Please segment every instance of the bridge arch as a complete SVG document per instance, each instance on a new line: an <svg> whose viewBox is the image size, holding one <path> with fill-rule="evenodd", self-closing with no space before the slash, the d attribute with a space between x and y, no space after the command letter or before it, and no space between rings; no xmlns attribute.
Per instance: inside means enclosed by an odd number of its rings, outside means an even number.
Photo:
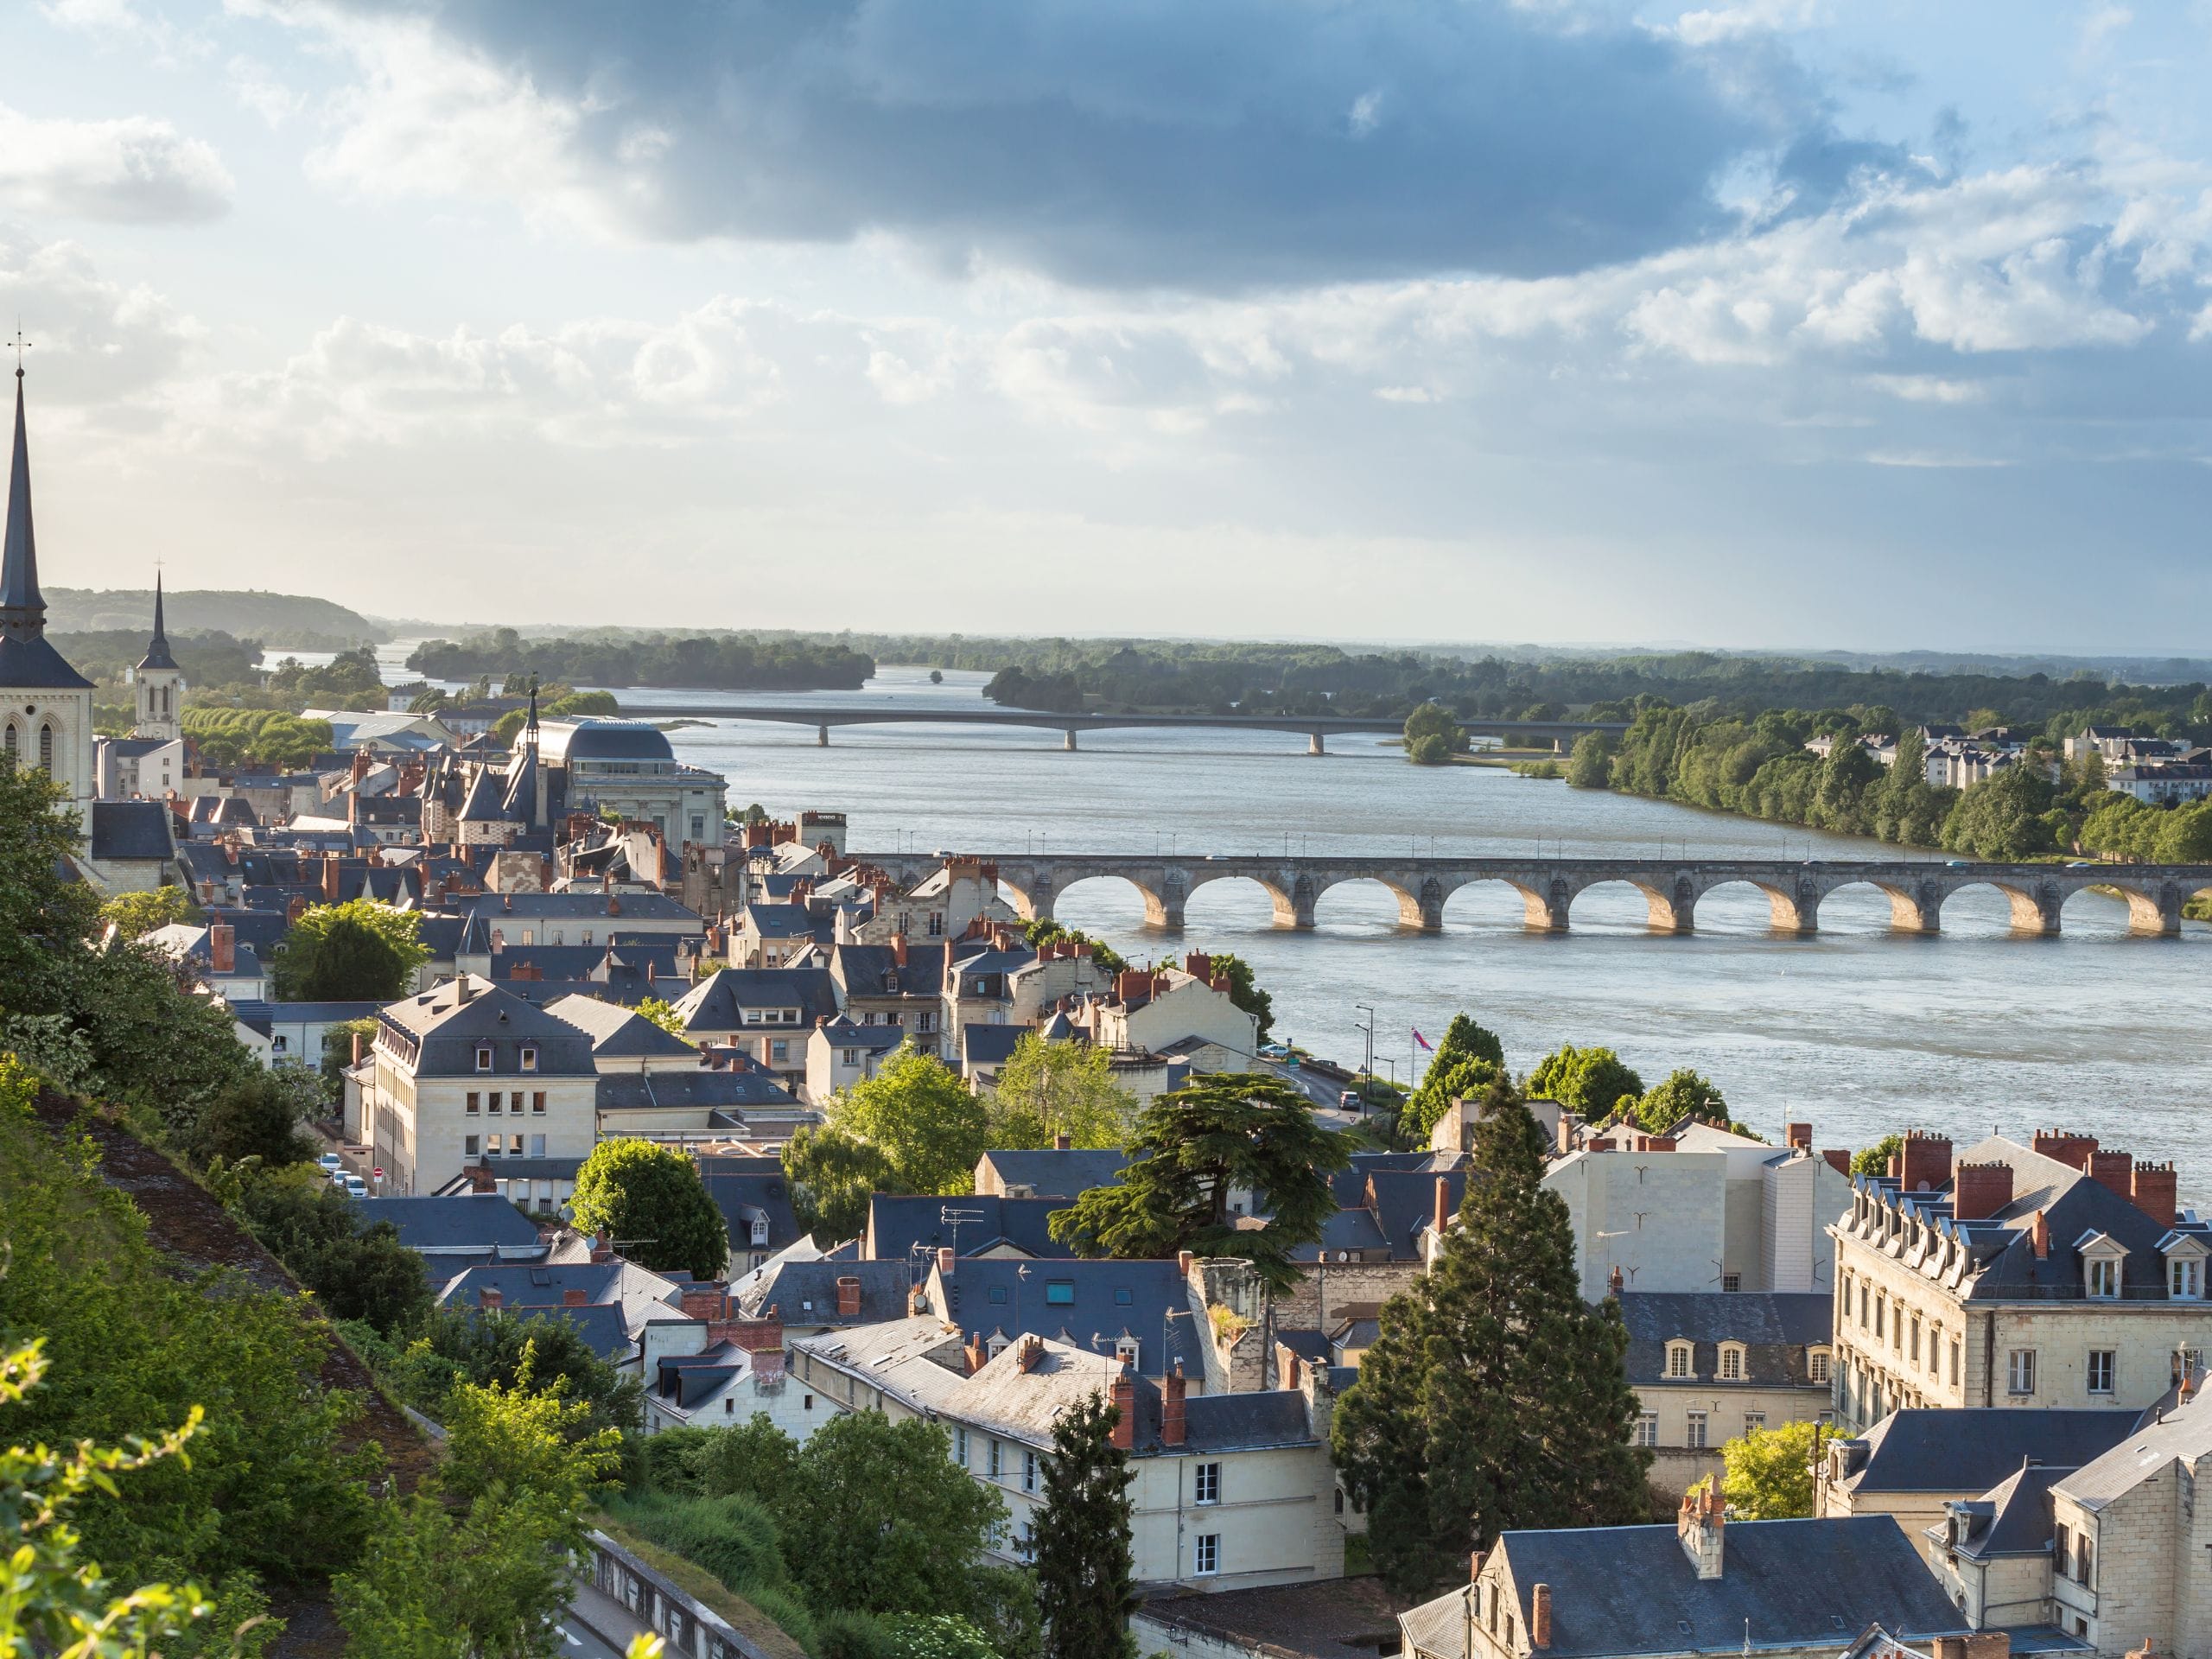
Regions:
<svg viewBox="0 0 2212 1659"><path fill-rule="evenodd" d="M2011 929L2018 934L2056 936L2060 931L2060 913L2066 891L2064 885L2047 876L2010 878L1977 873L1968 878L1947 886L1942 894L1944 901L1977 887L1993 887L2006 899Z"/></svg>
<svg viewBox="0 0 2212 1659"><path fill-rule="evenodd" d="M1320 889L1313 874L1302 871L1294 873L1287 884L1274 874L1249 868L1218 868L1202 864L1183 873L1182 891L1175 909L1174 927L1182 925L1182 905L1200 887L1230 881L1247 881L1257 886L1269 897L1273 925L1281 927L1311 928L1314 925L1313 904Z"/></svg>
<svg viewBox="0 0 2212 1659"><path fill-rule="evenodd" d="M1934 934L1941 931L1942 906L1949 892L1945 884L1931 874L1909 882L1884 880L1870 876L1853 875L1820 883L1813 908L1816 919L1820 905L1833 894L1859 887L1871 887L1885 897L1889 903L1891 929L1895 931Z"/></svg>
<svg viewBox="0 0 2212 1659"><path fill-rule="evenodd" d="M1179 930L1183 923L1179 898L1171 904L1169 893L1145 874L1132 870L1085 870L1067 873L1065 880L1058 884L1054 902L1064 899L1070 891L1094 882L1120 883L1134 890L1141 900L1145 924L1149 926Z"/></svg>
<svg viewBox="0 0 2212 1659"><path fill-rule="evenodd" d="M1493 883L1503 885L1519 895L1522 902L1524 926L1535 931L1565 931L1568 924L1568 912L1577 888L1563 876L1532 872L1524 876L1486 873L1446 879L1445 900L1460 892Z"/></svg>
<svg viewBox="0 0 2212 1659"><path fill-rule="evenodd" d="M1607 887L1624 886L1634 889L1644 900L1647 926L1654 932L1688 933L1694 930L1695 904L1701 890L1695 880L1686 873L1659 873L1646 880L1625 875L1606 875L1581 883L1574 888L1569 903L1584 894Z"/></svg>
<svg viewBox="0 0 2212 1659"><path fill-rule="evenodd" d="M1767 901L1769 926L1775 931L1808 935L1817 931L1819 906L1821 895L1817 883L1808 875L1800 875L1793 880L1745 874L1723 875L1700 886L1695 899L1736 887L1751 887Z"/></svg>
<svg viewBox="0 0 2212 1659"><path fill-rule="evenodd" d="M1367 884L1380 886L1394 899L1400 926L1429 932L1441 930L1445 885L1436 875L1400 872L1358 871L1324 876L1319 881L1316 899L1326 893Z"/></svg>

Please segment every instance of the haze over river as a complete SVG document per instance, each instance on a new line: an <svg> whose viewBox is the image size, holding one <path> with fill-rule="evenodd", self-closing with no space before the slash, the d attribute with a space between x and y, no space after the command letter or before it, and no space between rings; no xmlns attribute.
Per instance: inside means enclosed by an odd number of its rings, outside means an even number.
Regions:
<svg viewBox="0 0 2212 1659"><path fill-rule="evenodd" d="M1181 936L1147 930L1135 889L1104 879L1065 889L1054 913L1136 959L1208 947L1245 957L1274 998L1276 1032L1356 1067L1364 1050L1358 1003L1376 1007L1377 1072L1405 1077L1417 1061L1412 1028L1434 1041L1460 1009L1498 1032L1516 1071L1562 1042L1611 1046L1651 1084L1683 1065L1712 1076L1739 1117L1778 1141L1784 1120L1811 1120L1818 1146L1859 1146L1906 1125L1943 1130L1965 1145L1997 1128L2024 1138L2039 1126L2075 1128L2146 1158L2175 1160L2185 1197L2212 1196L2212 1035L2203 1014L2212 982L2212 927L2186 922L2180 939L2132 937L2122 902L2088 893L2069 901L2058 939L2013 938L2000 894L1972 888L1948 903L1938 938L1891 933L1886 898L1871 888L1848 888L1824 902L1816 938L1772 933L1764 895L1742 885L1703 898L1693 937L1649 934L1642 895L1623 884L1578 896L1566 936L1529 932L1513 891L1491 883L1452 896L1440 937L1402 931L1389 893L1364 882L1325 892L1312 932L1274 929L1266 894L1249 882L1212 882L1192 894ZM732 722L673 733L677 755L726 774L734 805L757 801L779 818L805 808L845 810L855 849L1003 850L1256 852L1271 848L1360 854L1510 852L1541 842L1572 856L1681 852L1846 859L1894 853L1876 844L1517 777L1499 767L1414 768L1378 739L1333 738L1318 760L1294 734L1127 730L1083 734L1081 751L1064 753L1059 731L917 726L834 728L823 749L813 728ZM728 694L731 703L976 708L985 675L889 667L858 693ZM626 713L719 700L715 692L618 689Z"/></svg>

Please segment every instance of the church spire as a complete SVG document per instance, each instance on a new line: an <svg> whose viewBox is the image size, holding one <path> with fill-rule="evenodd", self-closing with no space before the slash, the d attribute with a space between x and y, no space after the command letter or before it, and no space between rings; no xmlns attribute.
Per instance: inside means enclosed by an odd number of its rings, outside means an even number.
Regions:
<svg viewBox="0 0 2212 1659"><path fill-rule="evenodd" d="M147 652L137 665L138 671L158 670L173 670L177 669L165 632L164 599L162 574L157 570L153 632Z"/></svg>
<svg viewBox="0 0 2212 1659"><path fill-rule="evenodd" d="M47 608L38 586L28 455L22 367L18 366L12 465L3 554L0 554L0 638L25 640L42 638Z"/></svg>

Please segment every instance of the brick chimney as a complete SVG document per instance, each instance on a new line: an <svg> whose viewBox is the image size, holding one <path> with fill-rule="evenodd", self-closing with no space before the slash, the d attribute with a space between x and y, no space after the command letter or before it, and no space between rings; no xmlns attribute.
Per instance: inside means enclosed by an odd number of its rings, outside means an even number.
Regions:
<svg viewBox="0 0 2212 1659"><path fill-rule="evenodd" d="M941 1278L949 1278L954 1276L956 1272L956 1253L951 1246L940 1246L938 1251L938 1269Z"/></svg>
<svg viewBox="0 0 2212 1659"><path fill-rule="evenodd" d="M2133 1171L2133 1199L2138 1208L2165 1227L2173 1226L2177 1216L2177 1176L2173 1164L2153 1165L2145 1163L2135 1165Z"/></svg>
<svg viewBox="0 0 2212 1659"><path fill-rule="evenodd" d="M857 1319L861 1309L861 1280L855 1275L841 1275L836 1281L837 1313L841 1319Z"/></svg>
<svg viewBox="0 0 2212 1659"><path fill-rule="evenodd" d="M1186 955L1185 962L1185 971L1193 978L1204 982L1212 979L1211 957L1205 952L1191 952Z"/></svg>
<svg viewBox="0 0 2212 1659"><path fill-rule="evenodd" d="M235 930L232 925L219 921L211 924L208 931L211 969L214 973L224 974L233 972L236 967Z"/></svg>
<svg viewBox="0 0 2212 1659"><path fill-rule="evenodd" d="M566 1307L581 1307L588 1305L588 1294L583 1288L568 1287L563 1292L563 1306Z"/></svg>
<svg viewBox="0 0 2212 1659"><path fill-rule="evenodd" d="M465 1172L469 1179L473 1193L489 1194L496 1192L495 1180L488 1166L481 1164L467 1166Z"/></svg>
<svg viewBox="0 0 2212 1659"><path fill-rule="evenodd" d="M1033 1371L1043 1357L1044 1351L1042 1339L1033 1334L1027 1334L1017 1339L1016 1364L1019 1370L1026 1374Z"/></svg>
<svg viewBox="0 0 2212 1659"><path fill-rule="evenodd" d="M351 1065L357 1068L362 1061L364 1051L364 1037L359 1031L351 1033Z"/></svg>
<svg viewBox="0 0 2212 1659"><path fill-rule="evenodd" d="M307 899L302 895L296 894L288 904L286 913L288 925L297 923L304 915L309 907ZM208 883L206 897L207 902L213 901L213 883Z"/></svg>
<svg viewBox="0 0 2212 1659"><path fill-rule="evenodd" d="M1053 1149L1057 1151L1067 1151L1071 1149L1071 1137L1067 1134L1056 1133L1053 1137Z"/></svg>
<svg viewBox="0 0 2212 1659"><path fill-rule="evenodd" d="M1617 1298L1624 1292L1624 1278L1623 1270L1618 1263L1610 1269L1608 1279L1608 1294Z"/></svg>
<svg viewBox="0 0 2212 1659"><path fill-rule="evenodd" d="M705 1337L710 1346L726 1343L748 1352L780 1351L784 1344L784 1331L776 1308L772 1306L762 1318L709 1321Z"/></svg>
<svg viewBox="0 0 2212 1659"><path fill-rule="evenodd" d="M1117 1414L1111 1434L1111 1445L1124 1451L1133 1449L1135 1412L1135 1383L1132 1370L1124 1363L1112 1384L1111 1399Z"/></svg>
<svg viewBox="0 0 2212 1659"><path fill-rule="evenodd" d="M2088 1155L2086 1172L2091 1179L2122 1198L2133 1202L2133 1157L2126 1152L2097 1150Z"/></svg>
<svg viewBox="0 0 2212 1659"><path fill-rule="evenodd" d="M1440 1175L1434 1179L1433 1187L1432 1223L1434 1231L1440 1236L1448 1229L1451 1217L1450 1199L1450 1183L1446 1176Z"/></svg>
<svg viewBox="0 0 2212 1659"><path fill-rule="evenodd" d="M498 1286L486 1284L479 1288L479 1306L485 1311L496 1312L500 1310L503 1305L503 1293Z"/></svg>
<svg viewBox="0 0 2212 1659"><path fill-rule="evenodd" d="M1717 1580L1723 1577L1725 1510L1722 1501L1710 1477L1684 1493L1678 1515L1678 1539L1701 1580Z"/></svg>
<svg viewBox="0 0 2212 1659"><path fill-rule="evenodd" d="M2046 1212L2039 1209L2035 1213L2031 1220L2031 1230L2034 1255L2039 1260L2047 1259L2050 1252L2050 1233Z"/></svg>
<svg viewBox="0 0 2212 1659"><path fill-rule="evenodd" d="M2012 1201L2015 1174L2010 1166L2000 1162L1961 1163L1956 1168L1953 1190L1954 1217L1957 1221L1974 1221L1990 1218Z"/></svg>
<svg viewBox="0 0 2212 1659"><path fill-rule="evenodd" d="M1161 1440L1164 1446L1179 1446L1186 1442L1186 1382L1179 1359L1162 1382Z"/></svg>
<svg viewBox="0 0 2212 1659"><path fill-rule="evenodd" d="M1850 1173L1851 1152L1845 1148L1827 1148L1821 1151L1821 1156L1838 1174L1848 1177Z"/></svg>
<svg viewBox="0 0 2212 1659"><path fill-rule="evenodd" d="M321 868L321 890L325 903L334 904L340 901L341 888L341 870L340 855L334 852L325 854Z"/></svg>
<svg viewBox="0 0 2212 1659"><path fill-rule="evenodd" d="M1789 1122L1785 1125L1785 1143L1793 1149L1811 1150L1813 1126L1808 1122Z"/></svg>
<svg viewBox="0 0 2212 1659"><path fill-rule="evenodd" d="M1909 1129L1903 1142L1899 1157L1901 1190L1907 1194L1921 1191L1937 1192L1950 1182L1952 1167L1952 1144L1948 1137Z"/></svg>
<svg viewBox="0 0 2212 1659"><path fill-rule="evenodd" d="M962 1349L966 1373L971 1376L981 1370L988 1361L980 1332L970 1334Z"/></svg>
<svg viewBox="0 0 2212 1659"><path fill-rule="evenodd" d="M2071 1133L2044 1129L2037 1131L2031 1141L2032 1150L2075 1169L2083 1168L2089 1155L2098 1148L2096 1137Z"/></svg>
<svg viewBox="0 0 2212 1659"><path fill-rule="evenodd" d="M726 1295L719 1284L687 1284L679 1289L678 1306L687 1318L700 1320L712 1320L722 1318L726 1311Z"/></svg>
<svg viewBox="0 0 2212 1659"><path fill-rule="evenodd" d="M893 934L891 940L891 950L895 965L902 969L908 965L909 948L906 936L902 931Z"/></svg>
<svg viewBox="0 0 2212 1659"><path fill-rule="evenodd" d="M1193 1268L1196 1259L1193 1252L1187 1249L1179 1251L1177 1259L1179 1273L1186 1279Z"/></svg>
<svg viewBox="0 0 2212 1659"><path fill-rule="evenodd" d="M1532 1586L1529 1620L1529 1639L1532 1649L1541 1649L1550 1647L1552 1636L1552 1591L1548 1583L1538 1582Z"/></svg>
<svg viewBox="0 0 2212 1659"><path fill-rule="evenodd" d="M603 1229L593 1237L589 1261L594 1263L603 1264L612 1262L614 1258L611 1231Z"/></svg>

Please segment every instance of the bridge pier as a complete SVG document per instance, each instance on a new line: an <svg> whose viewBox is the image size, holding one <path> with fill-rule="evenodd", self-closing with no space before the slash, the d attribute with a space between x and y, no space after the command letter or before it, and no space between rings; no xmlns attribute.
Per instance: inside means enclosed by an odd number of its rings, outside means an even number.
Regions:
<svg viewBox="0 0 2212 1659"><path fill-rule="evenodd" d="M2182 930L2183 910L2185 900L2182 889L2171 882L2163 883L2152 893L2125 887L2119 889L2129 906L2131 932L2157 936L2177 936Z"/></svg>
<svg viewBox="0 0 2212 1659"><path fill-rule="evenodd" d="M817 747L829 747L829 727L826 722L817 726Z"/></svg>
<svg viewBox="0 0 2212 1659"><path fill-rule="evenodd" d="M1064 734L1064 751L1068 752L1077 752L1078 748L1077 731L1073 728L1068 728Z"/></svg>
<svg viewBox="0 0 2212 1659"><path fill-rule="evenodd" d="M1573 891L1564 878L1554 876L1543 888L1522 888L1525 924L1532 930L1564 933L1568 931Z"/></svg>
<svg viewBox="0 0 2212 1659"><path fill-rule="evenodd" d="M1698 894L1690 876L1678 875L1669 888L1644 887L1649 926L1655 931L1687 935L1694 931L1694 910Z"/></svg>
<svg viewBox="0 0 2212 1659"><path fill-rule="evenodd" d="M1820 896L1810 880L1802 880L1794 891L1777 887L1764 889L1770 903L1770 925L1775 931L1808 936L1817 933Z"/></svg>
<svg viewBox="0 0 2212 1659"><path fill-rule="evenodd" d="M1936 882L1931 880L1921 881L1912 887L1884 888L1891 902L1892 930L1934 935L1940 932L1942 904L1945 895Z"/></svg>
<svg viewBox="0 0 2212 1659"><path fill-rule="evenodd" d="M1318 731L1309 734L1309 743L1308 754L1313 756L1322 756L1325 753L1323 734Z"/></svg>
<svg viewBox="0 0 2212 1659"><path fill-rule="evenodd" d="M2012 928L2016 932L2038 936L2056 937L2061 931L2061 910L2063 896L2056 884L2045 880L2029 887L2002 887L2010 906Z"/></svg>

